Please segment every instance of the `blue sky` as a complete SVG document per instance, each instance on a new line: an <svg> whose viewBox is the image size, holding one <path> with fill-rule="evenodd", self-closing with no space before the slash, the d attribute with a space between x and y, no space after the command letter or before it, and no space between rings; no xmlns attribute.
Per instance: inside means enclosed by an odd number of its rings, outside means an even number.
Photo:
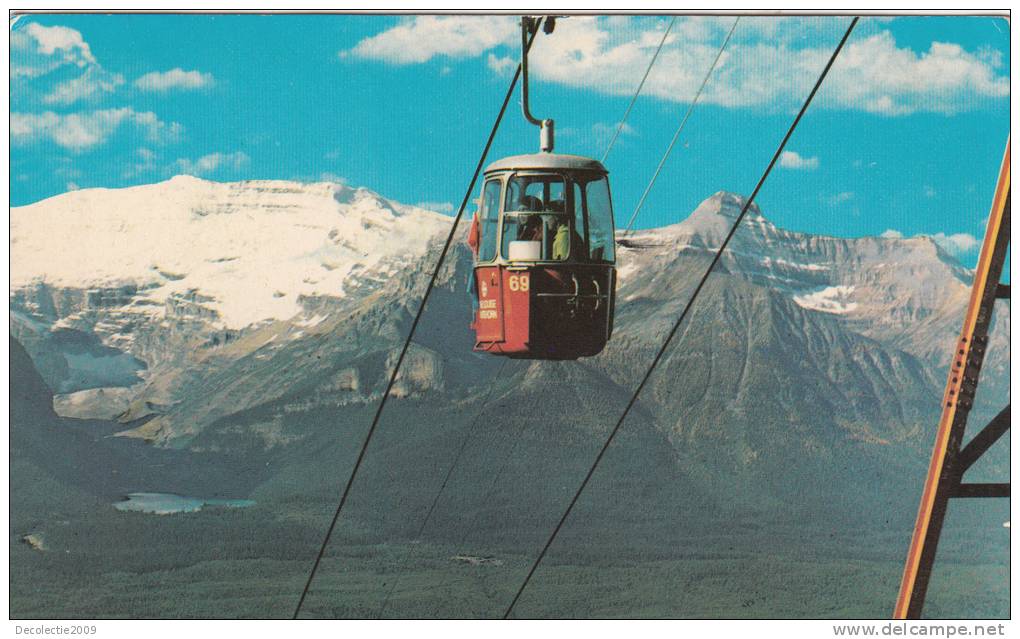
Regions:
<svg viewBox="0 0 1020 639"><path fill-rule="evenodd" d="M449 211L460 200L516 62L519 37L514 17L49 15L20 18L12 34L11 205L22 205L76 188L113 187L155 182L183 172L215 180L259 179L338 180L402 201ZM757 201L778 226L844 236L931 234L966 264L974 263L1008 129L1008 24L1001 19L966 17L863 19ZM744 18L640 215L638 228L681 221L700 201L720 189L749 193L847 24L848 18ZM600 157L669 21L666 17L563 19L552 36L540 35L533 52L532 111L557 120L557 151ZM618 224L625 224L734 18L679 18L609 160ZM514 103L489 157L537 150L537 131L524 121Z"/></svg>

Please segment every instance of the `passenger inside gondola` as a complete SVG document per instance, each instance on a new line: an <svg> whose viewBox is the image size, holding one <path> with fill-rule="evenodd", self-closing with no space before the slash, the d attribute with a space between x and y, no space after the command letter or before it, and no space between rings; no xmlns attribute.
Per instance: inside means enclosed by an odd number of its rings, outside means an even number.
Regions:
<svg viewBox="0 0 1020 639"><path fill-rule="evenodd" d="M542 241L544 233L544 224L540 215L528 215L525 219L519 231L518 240L525 241Z"/></svg>
<svg viewBox="0 0 1020 639"><path fill-rule="evenodd" d="M564 179L559 175L525 175L515 175L507 182L504 227L504 255L510 256L511 252L519 259L546 260L565 260L569 255L569 246L556 247L556 239L559 227L569 223L566 215ZM521 242L512 247L512 242Z"/></svg>

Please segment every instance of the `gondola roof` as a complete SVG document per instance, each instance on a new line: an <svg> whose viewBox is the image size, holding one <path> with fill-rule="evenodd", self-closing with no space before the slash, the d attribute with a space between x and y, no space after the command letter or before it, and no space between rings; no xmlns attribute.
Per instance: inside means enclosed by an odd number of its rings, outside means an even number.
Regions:
<svg viewBox="0 0 1020 639"><path fill-rule="evenodd" d="M507 157L494 162L484 169L486 173L505 170L553 170L558 171L565 170L594 172L602 174L608 174L606 168L597 160L582 156L566 154L546 153L534 153Z"/></svg>

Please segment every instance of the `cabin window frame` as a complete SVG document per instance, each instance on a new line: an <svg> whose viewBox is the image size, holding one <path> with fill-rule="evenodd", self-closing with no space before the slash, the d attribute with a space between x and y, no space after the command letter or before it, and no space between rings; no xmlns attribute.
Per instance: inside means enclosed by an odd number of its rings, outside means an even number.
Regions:
<svg viewBox="0 0 1020 639"><path fill-rule="evenodd" d="M561 259L513 260L519 262L530 264L561 264L571 262L572 255L573 233L577 232L575 228L574 210L568 210L568 198L573 204L573 186L576 182L572 178L572 172L560 170L535 168L512 171L508 171L504 174L501 204L498 244L498 250L499 258L505 262L510 262L508 254L509 244L504 245L504 233L507 213L516 214L516 211L507 211L507 200L510 194L511 183L514 178L534 176L539 177L555 177L560 179L563 185L564 209L562 213L547 211L539 211L534 213L541 215L558 215L567 220L570 233L567 256ZM585 209L582 214L586 217L587 213Z"/></svg>
<svg viewBox="0 0 1020 639"><path fill-rule="evenodd" d="M594 264L615 264L616 260L615 212L613 204L611 185L608 179L608 174L599 174L584 182L582 188L584 203L585 243L587 251L586 262ZM606 245L612 250L612 258L606 258L603 253L603 258L598 260L592 257L592 245L590 235L590 230L592 226L591 217L591 212L588 205L589 195L589 186L597 182L605 182L606 197L608 228L604 229L607 233Z"/></svg>
<svg viewBox="0 0 1020 639"><path fill-rule="evenodd" d="M482 188L479 211L479 237L478 256L475 264L491 264L496 262L501 258L500 247L502 232L503 202L506 189L505 175L494 175L485 177ZM486 236L485 232L486 214L490 213L485 209L485 191L491 183L499 183L499 192L496 199L495 228L495 244L492 256L488 258L483 258L483 249Z"/></svg>

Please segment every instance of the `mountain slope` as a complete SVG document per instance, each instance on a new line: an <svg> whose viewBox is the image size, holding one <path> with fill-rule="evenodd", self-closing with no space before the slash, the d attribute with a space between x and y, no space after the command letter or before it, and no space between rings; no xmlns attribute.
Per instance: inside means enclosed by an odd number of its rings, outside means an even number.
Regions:
<svg viewBox="0 0 1020 639"><path fill-rule="evenodd" d="M309 458L343 458L378 400L429 275L417 265L437 260L445 219L342 186L261 182L224 185L179 177L169 182L115 193L91 192L40 204L40 219L53 221L76 210L84 212L76 230L112 225L135 243L120 260L107 260L133 275L136 294L125 302L66 307L33 305L41 286L81 292L113 283L113 265L49 274L39 264L22 267L11 304L43 353L55 332L75 330L149 359L121 421L129 423L120 434L168 447L261 459L287 480ZM943 344L951 344L970 273L928 239L828 238L779 230L754 207L640 401L634 418L652 430L691 490L709 495L722 484L740 496L740 507L788 503L804 491L804 477L831 472L833 486L869 477L857 495L886 490L897 472L919 473L937 412ZM741 196L719 192L678 224L621 238L616 334L604 354L566 367L537 363L505 373L495 360L471 353L466 286L471 266L469 251L457 245L439 279L387 411L429 416L416 452L432 446L437 461L447 454L449 428L471 430L472 410L505 380L509 408L487 418L510 424L550 420L576 426L542 433L543 448L569 447L563 437L580 437L579 444L611 425L743 203ZM301 306L286 307L263 288L251 293L249 315L239 314L223 288L235 276L242 293L272 260ZM167 324L169 315L141 302L186 290L203 310L197 324ZM141 215L170 229L173 242L155 247L144 226L125 222L124 201L138 207L156 191L166 200ZM228 225L240 239L224 246L203 239L194 251L184 248L211 229L221 236ZM804 503L830 508L832 487L815 485ZM148 268L161 252L180 272L175 280ZM271 261L259 252L290 232L304 239L272 246ZM374 260L377 276L369 285L357 264ZM118 316L149 313L133 332ZM992 378L1008 359L1008 352L993 355ZM1008 314L995 339L1008 342ZM208 338L214 330L229 330L226 341ZM17 237L44 240L23 226ZM238 256L229 262L210 260L227 252ZM116 325L115 338L94 327ZM95 394L78 402L94 410ZM277 495L272 473L264 490ZM789 472L790 457L798 459L798 472Z"/></svg>
<svg viewBox="0 0 1020 639"><path fill-rule="evenodd" d="M225 565L266 582L238 614L291 614L281 594L304 577L371 421L440 250L446 221L347 187L256 182L225 185L179 179L128 193L92 191L35 204L53 226L70 217L77 232L134 242L119 262L48 274L42 261L22 270L11 296L12 334L23 340L32 360L12 340L12 378L25 381L12 398L12 502L20 504L12 541L41 530L50 544L88 546L70 564L50 553L54 593L80 565L121 585L124 574L185 570L186 601L203 615L217 614L203 579L220 579ZM778 229L755 208L654 373L561 534L542 571L613 565L647 580L642 562L673 562L690 580L721 579L709 591L730 592L749 575L782 575L790 555L810 566L804 588L821 595L865 565L890 593L869 592L865 612L886 608L909 535L939 408L945 353L956 337L970 273L928 240L824 238ZM332 614L370 615L398 569L445 609L457 591L444 589L440 575L452 570L471 592L501 603L550 531L682 309L743 199L719 192L681 223L620 238L618 302L614 337L601 355L573 362L506 361L472 352L467 290L472 255L458 243L442 270L326 556L316 595ZM159 518L115 512L109 502L134 491L251 498L255 508ZM1002 543L998 509L961 516L940 553L966 559L976 539L993 555ZM1009 332L1008 308L997 321L981 394L989 407L1006 394ZM251 290L249 316L236 313L231 268L265 268L271 254L284 296L241 273L235 277ZM102 203L154 199L151 209L171 216L165 242L132 221L133 208ZM215 261L221 246L201 233L224 229L250 240L235 260ZM18 237L53 256L67 238L51 242L18 210ZM989 482L1008 477L1009 459L1001 452L983 461ZM60 500L88 511L65 530L53 507ZM152 272L147 254L176 260L177 271ZM37 567L38 553L15 540L21 566ZM117 417L118 421L69 419L53 414L53 405L68 414ZM451 556L504 561L463 568ZM754 602L744 613L766 615L775 610ZM339 260L334 271L324 267L323 254ZM431 606L414 597L405 610Z"/></svg>
<svg viewBox="0 0 1020 639"><path fill-rule="evenodd" d="M722 260L724 268L762 286L784 293L800 306L841 318L851 329L943 365L947 364L951 345L945 338L958 332L969 294L972 274L929 238L836 238L794 232L776 227L753 205ZM623 300L639 298L664 265L684 254L714 252L744 203L744 197L720 191L704 201L686 220L671 226L636 233L624 239L620 255ZM645 275L636 283L626 276L636 271ZM1001 312L1003 323L1008 324L1009 308L1004 306Z"/></svg>
<svg viewBox="0 0 1020 639"><path fill-rule="evenodd" d="M74 504L75 509L94 504L97 499L116 501L128 493L164 490L212 495L243 495L257 479L258 468L252 469L242 460L214 454L185 454L179 451L155 448L135 441L111 437L118 425L98 420L81 420L62 418L55 413L52 406L53 396L22 346L11 337L10 342L11 401L9 430L12 462L36 477L35 481L19 483L12 491L12 512L34 513L33 505ZM45 486L33 485L45 476ZM22 475L12 470L12 479Z"/></svg>

